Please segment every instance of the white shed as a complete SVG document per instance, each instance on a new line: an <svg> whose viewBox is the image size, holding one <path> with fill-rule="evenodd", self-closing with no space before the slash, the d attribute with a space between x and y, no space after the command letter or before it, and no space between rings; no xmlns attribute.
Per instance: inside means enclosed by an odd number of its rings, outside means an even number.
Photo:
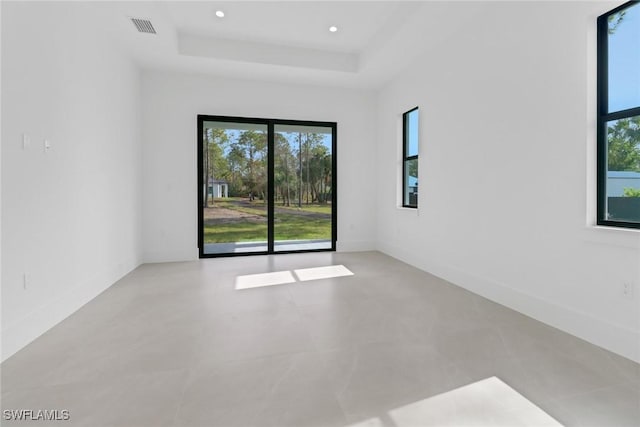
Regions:
<svg viewBox="0 0 640 427"><path fill-rule="evenodd" d="M216 180L210 177L208 188L209 196L216 198L228 198L228 183L223 180Z"/></svg>

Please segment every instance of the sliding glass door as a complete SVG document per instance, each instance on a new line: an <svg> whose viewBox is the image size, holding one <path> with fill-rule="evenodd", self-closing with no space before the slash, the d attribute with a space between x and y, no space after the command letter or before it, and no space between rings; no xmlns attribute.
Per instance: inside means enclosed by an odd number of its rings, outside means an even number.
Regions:
<svg viewBox="0 0 640 427"><path fill-rule="evenodd" d="M336 123L308 122L214 116L198 116L198 244L201 257L304 251L335 250L336 240L336 214L335 169Z"/></svg>
<svg viewBox="0 0 640 427"><path fill-rule="evenodd" d="M267 147L267 135L268 129L266 124L216 121L204 121L201 134L200 183L201 201L200 206L202 218L201 230L204 245L200 248L204 254L267 252L268 248L267 191L268 168Z"/></svg>
<svg viewBox="0 0 640 427"><path fill-rule="evenodd" d="M320 126L289 124L278 124L274 126L275 138L274 148L275 194L274 223L275 251L284 251L318 249L332 249L333 205L332 201L333 185L333 128L326 126Z"/></svg>

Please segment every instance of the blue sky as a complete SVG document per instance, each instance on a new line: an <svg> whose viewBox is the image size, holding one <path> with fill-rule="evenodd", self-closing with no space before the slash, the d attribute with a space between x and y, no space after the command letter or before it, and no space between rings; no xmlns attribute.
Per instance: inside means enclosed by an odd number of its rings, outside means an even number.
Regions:
<svg viewBox="0 0 640 427"><path fill-rule="evenodd" d="M640 106L640 3L628 8L624 18L613 35L609 35L609 112Z"/></svg>
<svg viewBox="0 0 640 427"><path fill-rule="evenodd" d="M407 156L417 155L419 150L418 135L419 126L418 124L419 114L419 110L415 110L409 114L408 133L409 140L409 144L407 152Z"/></svg>

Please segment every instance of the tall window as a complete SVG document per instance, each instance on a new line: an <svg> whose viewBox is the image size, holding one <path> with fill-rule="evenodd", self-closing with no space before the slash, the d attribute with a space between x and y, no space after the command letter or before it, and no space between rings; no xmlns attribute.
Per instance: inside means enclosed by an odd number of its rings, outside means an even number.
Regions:
<svg viewBox="0 0 640 427"><path fill-rule="evenodd" d="M633 228L640 228L640 1L630 1L598 17L598 191L597 224Z"/></svg>
<svg viewBox="0 0 640 427"><path fill-rule="evenodd" d="M419 138L418 124L419 114L418 107L417 107L403 114L403 207L417 208L418 204L418 156L419 146L418 142Z"/></svg>

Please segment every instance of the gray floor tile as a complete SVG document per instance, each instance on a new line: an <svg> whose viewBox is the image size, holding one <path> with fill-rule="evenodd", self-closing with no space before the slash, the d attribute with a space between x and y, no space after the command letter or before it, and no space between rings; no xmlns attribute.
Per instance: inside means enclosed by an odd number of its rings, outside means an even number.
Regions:
<svg viewBox="0 0 640 427"><path fill-rule="evenodd" d="M3 409L69 409L72 420L60 425L97 426L386 426L401 427L427 425L543 425L555 419L566 425L613 426L640 425L640 366L632 362L471 293L377 252L299 254L204 260L193 262L142 265L54 328L0 365ZM342 264L355 275L237 290L237 276L278 272ZM505 402L516 402L513 407L487 397L482 386L486 381L499 386ZM3 422L3 425L43 425L41 421ZM536 405L553 418L531 409Z"/></svg>

